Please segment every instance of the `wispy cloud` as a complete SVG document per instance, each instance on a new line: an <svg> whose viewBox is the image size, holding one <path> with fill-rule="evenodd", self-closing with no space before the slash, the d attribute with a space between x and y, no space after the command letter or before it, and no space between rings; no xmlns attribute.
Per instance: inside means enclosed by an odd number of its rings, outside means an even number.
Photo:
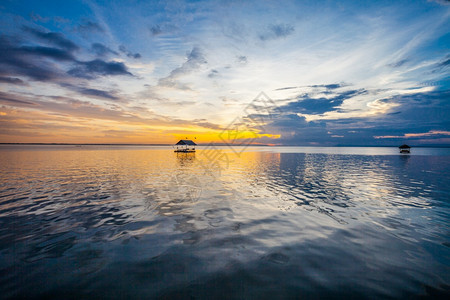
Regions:
<svg viewBox="0 0 450 300"><path fill-rule="evenodd" d="M24 26L23 28L25 31L30 33L41 40L47 43L72 52L79 49L79 46L78 46L67 38L65 38L63 34L56 32L44 32L30 27Z"/></svg>
<svg viewBox="0 0 450 300"><path fill-rule="evenodd" d="M0 82L12 84L17 85L27 85L27 83L22 80L18 78L10 77L0 77Z"/></svg>
<svg viewBox="0 0 450 300"><path fill-rule="evenodd" d="M76 30L84 34L89 33L104 33L105 31L105 29L98 23L93 21L87 20L83 20L76 28Z"/></svg>
<svg viewBox="0 0 450 300"><path fill-rule="evenodd" d="M271 40L280 38L284 38L294 33L295 30L293 26L289 24L273 24L269 25L266 31L259 35L259 38L264 41L267 40Z"/></svg>
<svg viewBox="0 0 450 300"><path fill-rule="evenodd" d="M101 57L105 57L109 55L115 55L115 56L119 55L119 53L100 43L93 43L91 47L92 51L98 56Z"/></svg>
<svg viewBox="0 0 450 300"><path fill-rule="evenodd" d="M187 85L183 84L178 81L183 75L186 75L198 69L204 65L208 63L203 53L199 47L194 47L187 56L187 59L181 66L174 69L170 72L169 76L159 79L158 85L162 86L167 87L182 89L191 89Z"/></svg>
<svg viewBox="0 0 450 300"><path fill-rule="evenodd" d="M77 62L76 67L75 67L68 71L68 74L77 77L88 79L92 79L98 76L110 76L123 75L134 76L128 70L125 64L121 62L109 61L109 62L99 59L95 59L95 60L83 62Z"/></svg>
<svg viewBox="0 0 450 300"><path fill-rule="evenodd" d="M127 49L124 45L121 45L119 48L119 49L121 52L126 54L127 56L128 57L136 59L141 58L141 55L138 53L133 53L128 50Z"/></svg>
<svg viewBox="0 0 450 300"><path fill-rule="evenodd" d="M431 130L431 131L423 133L407 133L403 135L397 136L388 135L384 136L374 136L374 138L379 139L392 139L413 138L434 137L439 136L437 137L444 136L450 136L450 131Z"/></svg>

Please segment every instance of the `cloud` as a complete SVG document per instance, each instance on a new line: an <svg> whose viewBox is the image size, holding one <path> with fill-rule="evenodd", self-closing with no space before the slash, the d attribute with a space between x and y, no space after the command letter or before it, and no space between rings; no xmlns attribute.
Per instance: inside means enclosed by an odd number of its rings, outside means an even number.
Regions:
<svg viewBox="0 0 450 300"><path fill-rule="evenodd" d="M89 88L81 88L77 91L84 95L86 95L98 97L106 99L115 100L120 99L109 92L101 90Z"/></svg>
<svg viewBox="0 0 450 300"><path fill-rule="evenodd" d="M24 81L18 78L8 77L1 77L0 75L0 82L12 84L19 85L27 85Z"/></svg>
<svg viewBox="0 0 450 300"><path fill-rule="evenodd" d="M440 62L439 66L444 67L449 66L450 64L450 58L448 55L447 57L444 61Z"/></svg>
<svg viewBox="0 0 450 300"><path fill-rule="evenodd" d="M71 53L75 48L68 43L59 36L55 37L53 36L45 35L44 39L50 40L55 44L65 45L65 48L58 48L42 46L23 46L21 41L16 38L4 36L0 37L0 68L0 76L6 77L19 76L25 76L33 80L40 81L59 81L68 75L79 78L92 79L98 76L110 76L123 75L134 76L128 70L127 66L123 62L107 61L100 59L88 61L80 61ZM92 47L101 53L105 51L108 52L108 48L100 44L94 44ZM61 65L49 62L49 60L60 63L69 63L72 65ZM68 72L62 70L68 67L70 68Z"/></svg>
<svg viewBox="0 0 450 300"><path fill-rule="evenodd" d="M287 145L385 145L389 146L402 143L404 139L412 139L418 144L436 144L448 142L450 122L447 117L450 113L450 90L441 90L403 94L396 94L377 100L388 105L395 105L391 109L379 114L366 115L358 117L327 119L311 121L306 114L322 113L328 111L338 111L344 108L337 106L345 100L361 100L360 96L369 97L373 96L372 91L364 89L342 91L338 89L328 90L336 86L325 84L327 85L312 85L308 87L316 87L319 93L326 91L333 91L333 95L329 98L312 98L318 94L307 94L299 95L294 101L270 110L269 114L258 119L257 115L248 115L242 118L251 125L253 120L264 120L263 124L257 127L264 133L282 135L276 142ZM269 143L272 141L262 139L261 142ZM279 100L274 103L283 103L284 101ZM303 116L299 111L304 112Z"/></svg>
<svg viewBox="0 0 450 300"><path fill-rule="evenodd" d="M137 59L141 58L141 55L138 53L133 53L128 50L127 50L125 46L121 45L119 48L119 49L121 52L126 54L128 58L129 57L132 58Z"/></svg>
<svg viewBox="0 0 450 300"><path fill-rule="evenodd" d="M450 67L450 55L447 55L446 57L442 59L437 63L435 65L435 70L434 68L433 73L442 71L448 67L449 65Z"/></svg>
<svg viewBox="0 0 450 300"><path fill-rule="evenodd" d="M92 97L110 100L119 100L119 98L118 97L114 95L114 92L97 89L80 86L75 86L77 85L63 83L59 85L70 90L75 91L83 95L90 96L94 96Z"/></svg>
<svg viewBox="0 0 450 300"><path fill-rule="evenodd" d="M33 102L28 100L14 94L2 92L0 90L0 102L6 103L8 105L14 104L15 105L24 106L22 105L29 106L37 105Z"/></svg>
<svg viewBox="0 0 450 300"><path fill-rule="evenodd" d="M76 27L76 30L83 33L94 33L96 32L100 33L104 33L105 31L103 27L99 24L95 22L87 20L84 20L83 22Z"/></svg>
<svg viewBox="0 0 450 300"><path fill-rule="evenodd" d="M190 89L185 85L183 85L176 81L182 76L188 74L198 69L203 65L207 64L207 61L202 51L198 47L194 47L188 55L187 57L187 61L185 62L179 67L171 71L169 76L159 79L158 84L160 86L171 87L175 87L181 89Z"/></svg>
<svg viewBox="0 0 450 300"><path fill-rule="evenodd" d="M242 56L237 56L237 61L238 63L243 65L247 64L248 60L249 59L245 56L244 56L240 55Z"/></svg>
<svg viewBox="0 0 450 300"><path fill-rule="evenodd" d="M283 38L284 38L292 34L295 30L293 26L289 24L271 24L273 25L269 25L267 30L263 33L259 35L259 39L263 41L276 39Z"/></svg>
<svg viewBox="0 0 450 300"><path fill-rule="evenodd" d="M60 33L52 32L45 32L26 26L22 27L25 31L30 33L41 40L50 44L72 52L73 51L78 50L79 48L76 44L64 37L64 35Z"/></svg>
<svg viewBox="0 0 450 300"><path fill-rule="evenodd" d="M9 77L14 76L25 76L38 81L49 81L56 78L62 77L65 75L53 64L42 58L48 58L63 61L74 59L69 52L60 49L47 47L38 47L20 46L20 42L15 38L4 36L0 36L0 75Z"/></svg>
<svg viewBox="0 0 450 300"><path fill-rule="evenodd" d="M72 125L74 119L80 119L84 122L89 122L89 120L106 120L134 126L138 129L142 129L142 125L149 126L156 126L159 132L162 125L169 130L172 125L178 128L186 128L194 126L210 129L220 128L221 127L204 119L186 120L155 114L147 109L143 115L143 108L139 108L135 111L126 110L122 107L117 105L98 105L88 101L84 101L67 97L56 96L28 95L13 93L6 93L0 92L0 102L8 106L15 107L13 117L5 123L4 118L0 118L1 127L19 128L24 124L23 119L30 119L25 124L33 129L41 127L39 123L39 118L45 116L45 118L54 118L50 120L51 124L57 119L58 123L65 122ZM20 111L19 107L26 107L28 111ZM78 125L75 121L74 127ZM36 117L39 113L40 117Z"/></svg>
<svg viewBox="0 0 450 300"><path fill-rule="evenodd" d="M434 2L445 6L450 5L450 0L427 0L430 2Z"/></svg>
<svg viewBox="0 0 450 300"><path fill-rule="evenodd" d="M49 23L47 22L52 21L55 23L66 23L70 22L69 20L59 16L51 17L43 17L40 15L34 12L32 12L30 13L30 17L34 22L45 23Z"/></svg>
<svg viewBox="0 0 450 300"><path fill-rule="evenodd" d="M336 83L332 84L323 84L304 86L293 86L278 88L274 90L276 91L289 90L293 89L308 88L316 88L328 90L332 90L341 88L347 86L347 84L341 83L338 84ZM327 91L324 91L324 93L327 93Z"/></svg>
<svg viewBox="0 0 450 300"><path fill-rule="evenodd" d="M219 76L219 72L217 70L213 69L212 69L208 75L209 78L213 78Z"/></svg>
<svg viewBox="0 0 450 300"><path fill-rule="evenodd" d="M153 36L159 35L163 33L163 30L162 30L160 25L154 25L149 28L150 31Z"/></svg>
<svg viewBox="0 0 450 300"><path fill-rule="evenodd" d="M398 68L402 66L410 60L406 59L403 59L401 60L400 60L396 62L389 64L387 65L390 67L394 68Z"/></svg>
<svg viewBox="0 0 450 300"><path fill-rule="evenodd" d="M396 139L409 138L413 138L432 137L430 136L441 138L439 137L446 136L450 136L450 131L435 130L431 130L431 131L423 133L408 133L398 136L374 136L374 138L379 139Z"/></svg>
<svg viewBox="0 0 450 300"><path fill-rule="evenodd" d="M122 75L133 76L133 74L129 72L125 64L121 62L116 62L112 61L108 62L98 59L84 62L77 62L77 66L68 71L68 75L69 74L75 77L90 79L94 78L99 75L106 76L113 76Z"/></svg>
<svg viewBox="0 0 450 300"><path fill-rule="evenodd" d="M165 34L178 30L178 27L171 24L155 24L157 25L150 26L149 29L151 35L153 36L157 36Z"/></svg>
<svg viewBox="0 0 450 300"><path fill-rule="evenodd" d="M296 89L299 87L282 87L284 88L279 88L275 89L275 91L288 90L292 89Z"/></svg>
<svg viewBox="0 0 450 300"><path fill-rule="evenodd" d="M21 47L14 49L13 50L19 55L31 55L39 57L45 57L61 61L71 61L75 60L75 59L71 53L65 50L55 48L39 46L21 46Z"/></svg>
<svg viewBox="0 0 450 300"><path fill-rule="evenodd" d="M117 55L119 54L115 51L114 51L108 47L100 43L93 43L91 46L92 51L95 53L96 53L97 56L104 57L110 54Z"/></svg>
<svg viewBox="0 0 450 300"><path fill-rule="evenodd" d="M196 125L201 127L206 128L217 130L221 130L224 129L220 126L216 124L209 122L205 119L196 119L191 122Z"/></svg>
<svg viewBox="0 0 450 300"><path fill-rule="evenodd" d="M306 114L322 114L326 112L336 110L342 104L344 100L351 98L355 96L367 93L367 91L363 89L359 90L353 90L342 92L335 96L328 99L326 98L312 98L307 94L303 94L297 97L297 101L291 102L284 106L280 107L281 110L286 111L297 113ZM328 85L330 87L335 89L334 85Z"/></svg>
<svg viewBox="0 0 450 300"><path fill-rule="evenodd" d="M38 14L34 12L32 12L30 13L30 17L33 21L37 22L46 23L50 21L52 19L48 17L43 17Z"/></svg>
<svg viewBox="0 0 450 300"><path fill-rule="evenodd" d="M318 88L323 88L327 89L332 90L347 86L346 84L322 84L320 85L312 85L309 87Z"/></svg>

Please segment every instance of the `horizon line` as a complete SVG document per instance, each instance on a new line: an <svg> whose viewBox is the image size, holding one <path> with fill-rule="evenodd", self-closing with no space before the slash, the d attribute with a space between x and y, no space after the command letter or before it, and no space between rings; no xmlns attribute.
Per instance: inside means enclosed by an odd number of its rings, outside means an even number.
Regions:
<svg viewBox="0 0 450 300"><path fill-rule="evenodd" d="M32 145L65 146L63 145L72 146L136 146L173 146L176 144L163 144L159 143L155 144L137 143L44 143L40 142L36 143L6 142L0 142L0 145ZM398 147L398 145L338 145L332 145L334 146L326 145L276 145L260 144L240 145L236 145L224 143L215 143L200 143L196 146L205 146L212 145L217 146L250 147L256 147L260 146L267 147ZM410 147L423 148L431 147L438 148L450 148L450 144L426 144L422 145L414 145Z"/></svg>

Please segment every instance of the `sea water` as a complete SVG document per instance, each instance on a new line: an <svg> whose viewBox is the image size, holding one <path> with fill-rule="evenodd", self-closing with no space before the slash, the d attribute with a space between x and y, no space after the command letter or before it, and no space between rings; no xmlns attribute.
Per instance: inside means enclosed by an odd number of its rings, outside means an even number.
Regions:
<svg viewBox="0 0 450 300"><path fill-rule="evenodd" d="M1 145L0 153L0 298L166 298L201 299L224 298L238 299L309 298L390 298L447 297L450 291L450 149L413 148L410 155L399 154L397 148L243 147L199 147L196 153L176 153L169 147L125 146L51 146Z"/></svg>

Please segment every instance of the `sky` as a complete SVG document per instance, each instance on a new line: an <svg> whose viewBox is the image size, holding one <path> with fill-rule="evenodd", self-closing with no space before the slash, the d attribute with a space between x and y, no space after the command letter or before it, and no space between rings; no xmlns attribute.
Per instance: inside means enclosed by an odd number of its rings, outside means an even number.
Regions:
<svg viewBox="0 0 450 300"><path fill-rule="evenodd" d="M87 143L174 144L181 138L195 139L199 144L247 141L252 144L318 146L355 145L385 146L406 143L412 145L450 145L450 1L161 1L33 1L3 0L0 4L0 143Z"/></svg>

